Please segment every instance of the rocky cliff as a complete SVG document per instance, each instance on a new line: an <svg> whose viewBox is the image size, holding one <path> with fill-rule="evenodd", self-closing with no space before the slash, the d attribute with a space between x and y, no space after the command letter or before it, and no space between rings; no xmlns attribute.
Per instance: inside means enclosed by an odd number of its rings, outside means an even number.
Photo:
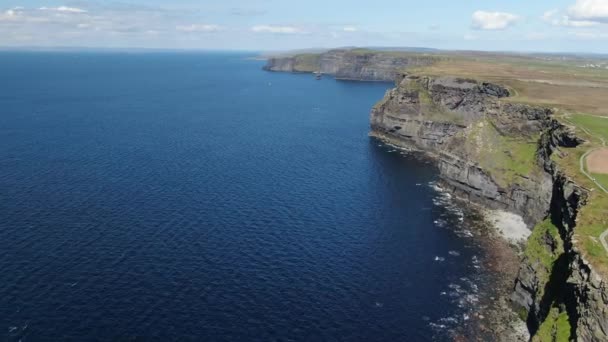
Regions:
<svg viewBox="0 0 608 342"><path fill-rule="evenodd" d="M435 157L444 184L461 198L492 208L500 208L520 214L533 230L526 247L512 297L513 304L527 323L534 340L545 341L577 340L582 341L608 341L608 298L607 285L584 259L573 245L573 233L579 208L585 204L588 193L565 175L550 158L555 153L561 153L560 148L576 146L582 142L571 130L552 118L552 112L545 108L513 103L503 100L510 94L507 89L497 85L465 79L448 77L431 78L403 74L397 77L397 83L371 111L371 126L373 135L397 145L424 151Z"/></svg>
<svg viewBox="0 0 608 342"><path fill-rule="evenodd" d="M573 244L578 212L586 204L589 192L575 183L560 170L551 159L552 153L561 153L560 147L573 147L583 142L574 135L573 130L553 120L542 136L539 151L539 162L543 163L545 172L552 176L553 184L551 204L547 221L551 227L545 230L542 224L535 227L535 232L528 243L512 298L514 303L528 312L527 321L531 330L545 335L552 333L552 337L557 337L560 327L569 329L569 336L578 341L608 341L608 292L607 284L584 258L580 252ZM560 324L559 319L560 311L564 321Z"/></svg>
<svg viewBox="0 0 608 342"><path fill-rule="evenodd" d="M521 214L530 225L546 216L550 201L552 184L550 176L540 170L534 161L538 137L550 119L550 110L501 102L500 99L509 95L508 90L497 85L456 78L435 78L411 76L403 76L397 80L398 87L388 91L384 99L373 108L371 116L372 131L381 137L396 140L400 145L429 152L436 156L443 181L454 193L492 208L509 210ZM521 172L510 170L516 163Z"/></svg>
<svg viewBox="0 0 608 342"><path fill-rule="evenodd" d="M276 57L268 59L267 64L264 69L269 71L292 72L319 72L334 76L338 79L369 81L388 81L392 82L402 69L415 66L425 66L434 62L435 58L430 56L425 56L402 53L373 51L358 49L338 49L319 54L301 54L290 56Z"/></svg>

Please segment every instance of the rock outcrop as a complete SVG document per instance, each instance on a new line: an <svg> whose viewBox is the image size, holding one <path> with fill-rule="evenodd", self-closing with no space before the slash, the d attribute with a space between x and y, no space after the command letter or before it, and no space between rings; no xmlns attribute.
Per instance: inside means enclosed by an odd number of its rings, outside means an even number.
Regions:
<svg viewBox="0 0 608 342"><path fill-rule="evenodd" d="M393 82L399 71L409 67L431 65L435 60L433 56L410 55L403 53L384 52L356 49L338 49L319 54L301 54L290 56L269 58L264 69L269 71L290 72L319 72L333 76L338 79L366 81L388 81Z"/></svg>

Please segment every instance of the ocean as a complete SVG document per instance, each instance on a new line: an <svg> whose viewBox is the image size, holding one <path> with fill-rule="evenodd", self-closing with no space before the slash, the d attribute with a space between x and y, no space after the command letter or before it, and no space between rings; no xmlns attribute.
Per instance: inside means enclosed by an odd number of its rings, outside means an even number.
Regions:
<svg viewBox="0 0 608 342"><path fill-rule="evenodd" d="M28 341L91 340L308 341L449 341L450 331L466 323L476 296L480 253L462 222L462 211L434 186L438 176L433 164L412 154L400 152L369 137L369 111L392 84L337 81L327 76L318 82L312 75L264 72L254 54L236 53L0 52L0 339Z"/></svg>

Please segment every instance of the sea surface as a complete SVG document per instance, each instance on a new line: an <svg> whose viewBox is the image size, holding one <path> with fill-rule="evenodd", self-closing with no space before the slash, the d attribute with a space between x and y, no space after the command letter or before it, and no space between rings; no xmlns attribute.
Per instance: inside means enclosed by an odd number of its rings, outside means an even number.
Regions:
<svg viewBox="0 0 608 342"><path fill-rule="evenodd" d="M369 110L392 84L337 81L327 77L317 82L311 75L262 72L263 62L250 59L251 54L221 53L82 53L4 52L0 54L0 340L45 341L69 340L330 341L449 341L451 329L465 325L476 299L479 250L471 241L460 212L448 196L433 187L438 175L432 164L369 138Z"/></svg>

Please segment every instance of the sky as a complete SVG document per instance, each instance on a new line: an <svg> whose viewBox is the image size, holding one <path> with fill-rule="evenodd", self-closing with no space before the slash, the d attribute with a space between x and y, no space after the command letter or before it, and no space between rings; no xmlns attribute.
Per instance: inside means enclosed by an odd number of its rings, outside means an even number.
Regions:
<svg viewBox="0 0 608 342"><path fill-rule="evenodd" d="M326 48L352 46L426 47L445 49L477 50L608 53L608 0L334 0L221 0L217 1L203 0L115 0L109 1L95 0L0 0L0 47L78 47L200 49L275 51L310 48Z"/></svg>

